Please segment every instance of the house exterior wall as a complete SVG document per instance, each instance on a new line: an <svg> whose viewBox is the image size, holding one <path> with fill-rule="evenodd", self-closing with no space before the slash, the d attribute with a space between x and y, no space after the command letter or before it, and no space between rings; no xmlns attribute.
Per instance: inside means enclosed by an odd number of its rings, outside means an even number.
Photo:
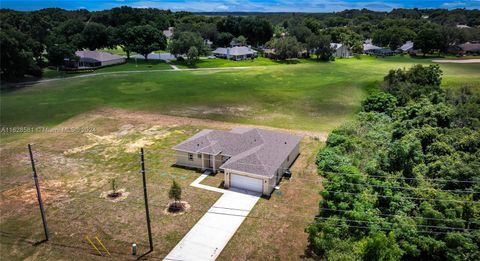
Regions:
<svg viewBox="0 0 480 261"><path fill-rule="evenodd" d="M340 48L336 49L335 56L338 57L348 57L352 56L352 52L344 45L343 44Z"/></svg>
<svg viewBox="0 0 480 261"><path fill-rule="evenodd" d="M287 169L291 166L299 154L299 150L300 144L297 144L294 149L293 149L285 160L281 165L277 171L276 174L271 180L272 192L274 188L277 185Z"/></svg>
<svg viewBox="0 0 480 261"><path fill-rule="evenodd" d="M194 153L183 152L181 151L176 151L176 165L187 167L196 168L202 168L202 158L198 158L198 154ZM189 160L189 154L193 154L193 159L191 160Z"/></svg>

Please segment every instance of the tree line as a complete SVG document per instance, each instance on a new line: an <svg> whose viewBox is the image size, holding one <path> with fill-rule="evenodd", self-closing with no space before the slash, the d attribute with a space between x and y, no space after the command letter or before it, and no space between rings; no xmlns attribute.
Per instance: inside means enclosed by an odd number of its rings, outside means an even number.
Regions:
<svg viewBox="0 0 480 261"><path fill-rule="evenodd" d="M450 45L480 39L480 14L478 10L439 10L395 9L390 12L377 12L366 10L348 10L336 13L316 14L288 14L214 15L205 15L186 12L172 12L168 10L131 8L125 6L108 10L91 12L86 10L69 11L56 8L51 8L28 12L0 9L1 75L3 79L17 79L26 74L41 76L42 68L48 65L57 66L63 65L65 59L76 60L75 51L81 49L94 49L121 47L129 58L132 52L146 56L153 51L166 49L175 55L185 55L194 58L208 53L210 49L205 43L208 39L212 44L211 48L230 46L231 41L255 47L267 47L275 50L277 59L286 59L298 57L302 53L315 56L319 59L326 60L332 59L331 42L342 43L356 53L361 53L363 40L372 38L375 44L395 49L408 40L415 41L415 45L428 53L435 52L446 52ZM166 39L162 31L174 26L173 39ZM464 24L471 28L456 28L456 24Z"/></svg>
<svg viewBox="0 0 480 261"><path fill-rule="evenodd" d="M314 255L330 260L474 260L480 259L480 95L469 87L445 90L440 87L442 73L438 65L425 66L417 65L409 69L392 70L385 77L381 90L367 97L362 104L362 111L357 114L356 119L334 130L328 137L325 148L318 153L316 161L320 173L324 178L320 211L314 222L305 229L309 235L310 249Z"/></svg>

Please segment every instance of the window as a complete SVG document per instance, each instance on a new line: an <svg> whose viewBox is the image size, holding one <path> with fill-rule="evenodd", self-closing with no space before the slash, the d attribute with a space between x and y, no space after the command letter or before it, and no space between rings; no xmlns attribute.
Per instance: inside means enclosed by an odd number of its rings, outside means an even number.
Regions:
<svg viewBox="0 0 480 261"><path fill-rule="evenodd" d="M197 157L200 158L202 157L201 154L197 154Z"/></svg>
<svg viewBox="0 0 480 261"><path fill-rule="evenodd" d="M193 161L193 154L189 153L188 155L188 159L191 161Z"/></svg>

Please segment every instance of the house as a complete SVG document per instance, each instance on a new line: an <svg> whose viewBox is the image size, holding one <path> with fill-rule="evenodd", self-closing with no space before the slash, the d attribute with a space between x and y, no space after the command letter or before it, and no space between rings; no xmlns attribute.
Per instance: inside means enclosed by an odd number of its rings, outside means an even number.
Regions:
<svg viewBox="0 0 480 261"><path fill-rule="evenodd" d="M373 44L371 39L366 39L363 45L363 51L365 54L369 54L375 50L381 49L382 48Z"/></svg>
<svg viewBox="0 0 480 261"><path fill-rule="evenodd" d="M345 45L341 43L331 43L330 46L333 50L334 51L333 55L336 57L341 57L345 58L353 56L353 52Z"/></svg>
<svg viewBox="0 0 480 261"><path fill-rule="evenodd" d="M163 30L163 35L168 39L172 38L174 33L174 27L170 27L166 30Z"/></svg>
<svg viewBox="0 0 480 261"><path fill-rule="evenodd" d="M70 68L83 69L97 68L116 64L120 64L125 63L125 58L118 55L112 54L107 52L93 51L83 50L85 51L75 51L75 55L79 57L79 59L74 61L66 60L66 67Z"/></svg>
<svg viewBox="0 0 480 261"><path fill-rule="evenodd" d="M275 131L253 128L236 128L230 131L224 131L205 129L181 143L173 147L176 152L176 165L204 170L210 170L214 172L224 171L224 187L241 189L258 192L264 195L270 195L279 182L285 172L292 164L299 154L300 137L293 135Z"/></svg>
<svg viewBox="0 0 480 261"><path fill-rule="evenodd" d="M464 54L476 55L480 54L480 43L478 42L466 42L466 43L458 45L462 50Z"/></svg>
<svg viewBox="0 0 480 261"><path fill-rule="evenodd" d="M401 46L397 49L397 52L402 53L409 53L415 49L413 49L414 47L414 43L412 41L408 41L406 42Z"/></svg>
<svg viewBox="0 0 480 261"><path fill-rule="evenodd" d="M470 28L470 26L463 24L457 24L456 27L460 29Z"/></svg>
<svg viewBox="0 0 480 261"><path fill-rule="evenodd" d="M239 61L237 60L242 60L250 58L253 58L257 56L257 51L253 50L251 47L242 46L238 47L218 48L212 52L215 57L229 59Z"/></svg>
<svg viewBox="0 0 480 261"><path fill-rule="evenodd" d="M381 48L379 49L373 49L368 52L368 54L378 56L391 56L395 54L391 49L387 48Z"/></svg>
<svg viewBox="0 0 480 261"><path fill-rule="evenodd" d="M170 53L155 53L153 52L147 55L147 57L148 60L158 60L169 61L176 60L176 57ZM131 58L140 60L144 60L146 58L142 55L138 54L134 55L132 55Z"/></svg>
<svg viewBox="0 0 480 261"><path fill-rule="evenodd" d="M458 55L456 56L469 55L479 55L480 53L480 43L478 42L467 42L462 44L454 45L449 46L448 51L449 54Z"/></svg>

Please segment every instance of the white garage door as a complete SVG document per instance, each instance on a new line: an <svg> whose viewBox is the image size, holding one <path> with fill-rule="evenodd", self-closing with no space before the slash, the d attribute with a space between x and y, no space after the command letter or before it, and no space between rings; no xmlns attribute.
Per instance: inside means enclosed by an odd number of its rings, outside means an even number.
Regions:
<svg viewBox="0 0 480 261"><path fill-rule="evenodd" d="M232 174L231 175L231 187L253 191L262 193L263 191L263 180L240 175Z"/></svg>

